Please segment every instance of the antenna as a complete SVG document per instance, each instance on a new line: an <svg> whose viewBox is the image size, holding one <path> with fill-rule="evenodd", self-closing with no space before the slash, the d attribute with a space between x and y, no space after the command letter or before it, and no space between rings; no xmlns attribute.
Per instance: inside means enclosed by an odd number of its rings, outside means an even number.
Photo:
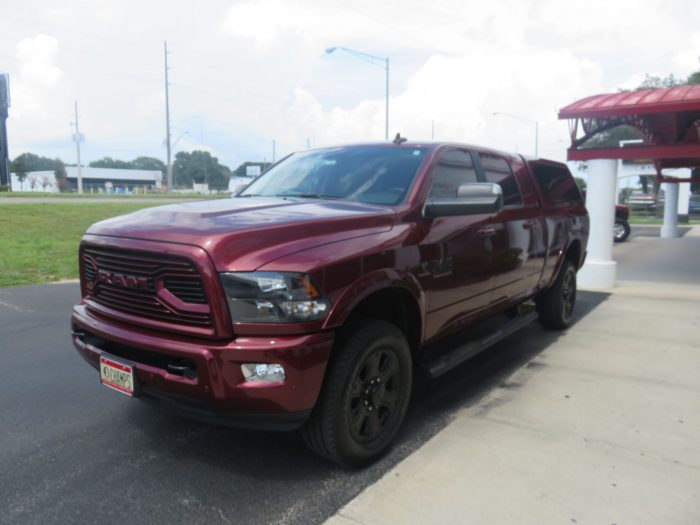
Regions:
<svg viewBox="0 0 700 525"><path fill-rule="evenodd" d="M394 144L399 145L403 143L407 142L408 139L400 136L400 133L397 133L393 141Z"/></svg>

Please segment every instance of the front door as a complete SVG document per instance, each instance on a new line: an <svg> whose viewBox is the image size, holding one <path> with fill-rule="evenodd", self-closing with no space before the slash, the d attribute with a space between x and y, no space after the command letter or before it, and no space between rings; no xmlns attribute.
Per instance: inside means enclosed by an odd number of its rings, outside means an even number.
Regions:
<svg viewBox="0 0 700 525"><path fill-rule="evenodd" d="M492 281L491 255L493 250L493 241L485 224L488 214L477 215L439 217L426 221L426 235L420 244L421 262L419 277L426 292L428 308L426 339L430 339L439 332L458 328L490 304ZM431 187L428 199L457 199L457 188L462 184L478 182L474 161L471 152L460 149L454 149L443 153L433 169Z"/></svg>

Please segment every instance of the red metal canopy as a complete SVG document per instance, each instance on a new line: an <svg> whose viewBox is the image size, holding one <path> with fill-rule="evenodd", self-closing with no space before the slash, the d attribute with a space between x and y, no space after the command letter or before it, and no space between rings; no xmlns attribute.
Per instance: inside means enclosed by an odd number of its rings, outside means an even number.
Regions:
<svg viewBox="0 0 700 525"><path fill-rule="evenodd" d="M591 117L605 117L629 115L639 115L653 113L671 112L700 111L700 84L688 85L657 89L645 89L636 91L597 95L582 99L561 109L559 113L559 119L565 119Z"/></svg>
<svg viewBox="0 0 700 525"><path fill-rule="evenodd" d="M659 173L663 167L700 167L700 84L656 89L645 89L636 91L597 95L580 100L561 109L559 113L559 119L569 119L571 143L567 156L568 160L621 159L653 159ZM628 125L637 128L644 138L644 144L624 147L586 148L584 144L595 135L621 125Z"/></svg>

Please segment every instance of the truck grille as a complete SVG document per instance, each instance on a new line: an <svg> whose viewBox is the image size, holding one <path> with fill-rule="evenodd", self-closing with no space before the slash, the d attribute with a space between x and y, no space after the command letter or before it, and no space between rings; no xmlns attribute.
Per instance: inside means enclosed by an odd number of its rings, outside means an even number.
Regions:
<svg viewBox="0 0 700 525"><path fill-rule="evenodd" d="M84 247L81 254L81 263L88 292L92 301L107 308L132 315L164 322L199 327L208 327L213 324L202 280L196 266L189 260L181 257L124 250L88 247Z"/></svg>

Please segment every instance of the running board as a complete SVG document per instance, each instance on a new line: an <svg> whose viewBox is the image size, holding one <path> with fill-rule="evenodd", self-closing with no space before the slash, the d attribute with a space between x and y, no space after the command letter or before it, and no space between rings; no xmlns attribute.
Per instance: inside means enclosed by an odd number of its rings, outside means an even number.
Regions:
<svg viewBox="0 0 700 525"><path fill-rule="evenodd" d="M435 378L441 376L455 367L460 365L477 354L523 328L536 320L538 316L536 312L532 311L518 314L517 316L499 325L499 327L486 334L481 337L470 340L450 350L426 365L427 371L431 378Z"/></svg>

